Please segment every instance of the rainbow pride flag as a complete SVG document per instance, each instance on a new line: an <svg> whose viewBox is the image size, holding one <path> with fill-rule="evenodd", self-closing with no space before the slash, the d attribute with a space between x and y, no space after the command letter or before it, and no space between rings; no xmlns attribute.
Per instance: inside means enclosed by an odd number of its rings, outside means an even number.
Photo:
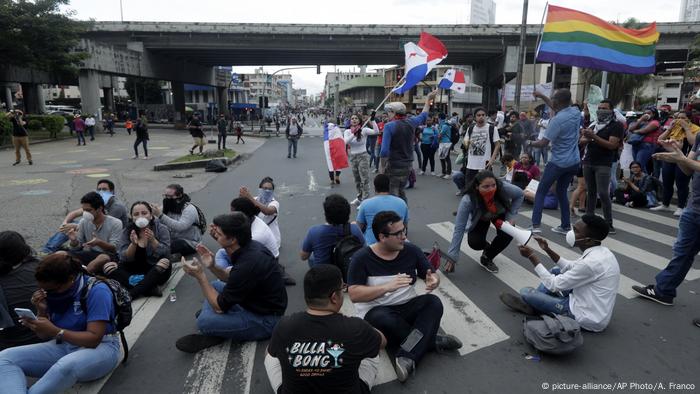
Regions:
<svg viewBox="0 0 700 394"><path fill-rule="evenodd" d="M619 73L634 74L647 74L654 73L656 64L655 49L659 37L655 22L640 30L628 29L614 25L586 13L549 4L543 33L536 57L537 61L555 63Z"/></svg>

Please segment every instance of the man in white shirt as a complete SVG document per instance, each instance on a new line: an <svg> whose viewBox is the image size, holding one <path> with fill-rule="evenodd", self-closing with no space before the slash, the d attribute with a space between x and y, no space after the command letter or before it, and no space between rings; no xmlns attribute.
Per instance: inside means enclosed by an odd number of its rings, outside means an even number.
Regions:
<svg viewBox="0 0 700 394"><path fill-rule="evenodd" d="M575 319L581 327L589 331L600 332L606 328L611 319L620 279L620 271L618 263L612 252L600 244L608 236L609 226L602 217L594 215L584 215L567 234L567 243L572 247L577 246L583 253L581 257L574 261L566 260L550 249L546 240L539 237L535 238L540 246L558 266L549 271L541 264L538 257L530 247L520 246L521 255L529 259L542 282L538 288L526 287L520 290L520 296L504 293L500 296L501 301L512 309L527 314L545 314L554 313L568 316Z"/></svg>
<svg viewBox="0 0 700 394"><path fill-rule="evenodd" d="M85 124L88 132L90 136L90 140L93 141L95 140L94 135L94 130L96 122L95 118L91 113L85 121Z"/></svg>
<svg viewBox="0 0 700 394"><path fill-rule="evenodd" d="M452 173L452 180L459 189L461 193L476 175L480 171L486 169L490 170L500 149L500 141L497 127L491 124L487 123L487 114L485 109L481 108L477 108L474 113L476 123L468 128L463 140L463 145L467 152L462 171Z"/></svg>

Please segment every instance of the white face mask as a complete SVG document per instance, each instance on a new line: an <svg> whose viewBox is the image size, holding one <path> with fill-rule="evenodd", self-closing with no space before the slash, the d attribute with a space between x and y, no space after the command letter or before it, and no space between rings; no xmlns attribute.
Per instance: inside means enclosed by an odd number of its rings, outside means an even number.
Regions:
<svg viewBox="0 0 700 394"><path fill-rule="evenodd" d="M139 217L134 221L135 225L139 228L144 228L148 226L149 225L149 221L147 218L143 217Z"/></svg>
<svg viewBox="0 0 700 394"><path fill-rule="evenodd" d="M85 220L89 222L93 222L94 220L94 215L91 213L87 211L84 211L82 217Z"/></svg>

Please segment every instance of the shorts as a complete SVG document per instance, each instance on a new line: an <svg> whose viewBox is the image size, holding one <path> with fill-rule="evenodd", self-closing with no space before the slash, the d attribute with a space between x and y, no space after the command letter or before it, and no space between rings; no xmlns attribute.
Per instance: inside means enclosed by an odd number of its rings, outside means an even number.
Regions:
<svg viewBox="0 0 700 394"><path fill-rule="evenodd" d="M193 139L195 146L204 146L204 138L202 137L193 137Z"/></svg>

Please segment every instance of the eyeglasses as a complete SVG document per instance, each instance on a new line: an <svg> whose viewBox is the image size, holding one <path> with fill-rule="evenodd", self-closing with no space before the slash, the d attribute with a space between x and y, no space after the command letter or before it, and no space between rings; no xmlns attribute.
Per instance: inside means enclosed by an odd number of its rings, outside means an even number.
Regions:
<svg viewBox="0 0 700 394"><path fill-rule="evenodd" d="M403 234L404 238L407 234L407 230L404 226L404 228L398 231L394 232L383 232L384 235L388 237L392 236L401 237Z"/></svg>

